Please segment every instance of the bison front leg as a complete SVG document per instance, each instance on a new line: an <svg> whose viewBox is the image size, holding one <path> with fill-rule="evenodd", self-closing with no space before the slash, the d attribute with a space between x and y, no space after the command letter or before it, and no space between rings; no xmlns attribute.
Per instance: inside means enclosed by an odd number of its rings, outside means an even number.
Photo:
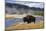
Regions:
<svg viewBox="0 0 46 31"><path fill-rule="evenodd" d="M29 21L26 22L29 24Z"/></svg>
<svg viewBox="0 0 46 31"><path fill-rule="evenodd" d="M31 21L27 21L28 24L32 22Z"/></svg>
<svg viewBox="0 0 46 31"><path fill-rule="evenodd" d="M34 23L35 25L35 20Z"/></svg>
<svg viewBox="0 0 46 31"><path fill-rule="evenodd" d="M24 23L26 22L25 20Z"/></svg>

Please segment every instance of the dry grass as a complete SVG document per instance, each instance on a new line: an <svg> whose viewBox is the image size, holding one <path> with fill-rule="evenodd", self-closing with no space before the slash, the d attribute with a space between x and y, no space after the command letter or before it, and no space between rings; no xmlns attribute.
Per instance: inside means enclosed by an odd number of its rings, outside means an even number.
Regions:
<svg viewBox="0 0 46 31"><path fill-rule="evenodd" d="M14 16L12 15L6 15L5 18L11 19L9 18L14 18Z"/></svg>
<svg viewBox="0 0 46 31"><path fill-rule="evenodd" d="M27 23L21 24L14 25L10 27L9 26L6 30L8 31L13 30L23 30L27 29L25 30L30 29L40 29L44 28L44 25L42 20L41 22L39 22L35 24L34 23L26 24Z"/></svg>

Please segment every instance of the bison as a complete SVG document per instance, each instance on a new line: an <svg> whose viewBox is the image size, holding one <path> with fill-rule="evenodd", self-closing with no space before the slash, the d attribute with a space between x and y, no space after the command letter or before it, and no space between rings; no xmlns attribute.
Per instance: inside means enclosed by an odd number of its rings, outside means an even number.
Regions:
<svg viewBox="0 0 46 31"><path fill-rule="evenodd" d="M34 22L35 25L35 17L30 15L25 16L27 17L23 17L24 24L25 22L29 23Z"/></svg>

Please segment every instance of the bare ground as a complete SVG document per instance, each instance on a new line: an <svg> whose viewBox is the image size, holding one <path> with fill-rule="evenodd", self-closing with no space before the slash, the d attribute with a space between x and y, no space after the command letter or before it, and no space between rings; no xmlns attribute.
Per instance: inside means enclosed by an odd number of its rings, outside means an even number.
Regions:
<svg viewBox="0 0 46 31"><path fill-rule="evenodd" d="M15 30L23 30L27 29L25 30L30 29L43 29L44 28L44 24L43 21L40 21L40 22L33 24L35 23L31 23L29 24L25 23L15 24L7 28L6 27L6 31Z"/></svg>

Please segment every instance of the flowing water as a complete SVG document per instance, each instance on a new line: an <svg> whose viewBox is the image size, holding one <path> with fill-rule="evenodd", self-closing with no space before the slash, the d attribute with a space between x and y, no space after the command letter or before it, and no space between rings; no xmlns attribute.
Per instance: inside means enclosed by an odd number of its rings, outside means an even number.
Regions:
<svg viewBox="0 0 46 31"><path fill-rule="evenodd" d="M14 18L10 19L6 19L5 22L5 27L8 27L14 24L15 23L22 23L23 22L23 18ZM36 21L35 19L36 23L42 21L43 21L43 16L39 16L41 17L36 17Z"/></svg>

